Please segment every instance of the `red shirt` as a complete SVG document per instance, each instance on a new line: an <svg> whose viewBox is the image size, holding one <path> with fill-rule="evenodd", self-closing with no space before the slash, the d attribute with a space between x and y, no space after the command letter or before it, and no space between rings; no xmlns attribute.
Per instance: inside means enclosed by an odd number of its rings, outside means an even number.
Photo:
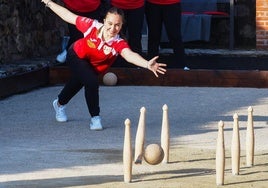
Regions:
<svg viewBox="0 0 268 188"><path fill-rule="evenodd" d="M111 4L116 7L123 9L136 9L141 7L144 6L144 2L146 1L142 0L111 0Z"/></svg>
<svg viewBox="0 0 268 188"><path fill-rule="evenodd" d="M154 4L167 5L173 4L181 2L181 0L146 0L149 2Z"/></svg>
<svg viewBox="0 0 268 188"><path fill-rule="evenodd" d="M91 12L95 10L100 6L101 0L62 0L67 8L74 11L79 12Z"/></svg>
<svg viewBox="0 0 268 188"><path fill-rule="evenodd" d="M95 20L88 18L79 16L76 21L76 25L77 29L81 31L84 35L84 38L77 40L74 44L74 50L79 58L87 58L93 66L98 73L105 72L114 62L119 53L125 48L129 48L127 42L118 35L106 42L102 40L102 32L103 32L102 28L103 24Z"/></svg>

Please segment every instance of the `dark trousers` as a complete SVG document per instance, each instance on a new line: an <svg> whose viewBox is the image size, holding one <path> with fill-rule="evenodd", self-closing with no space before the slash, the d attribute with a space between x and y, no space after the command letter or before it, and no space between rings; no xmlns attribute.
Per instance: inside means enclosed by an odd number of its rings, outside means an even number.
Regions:
<svg viewBox="0 0 268 188"><path fill-rule="evenodd" d="M185 67L184 57L185 53L181 36L181 4L179 3L174 4L170 5L158 5L146 2L146 6L145 10L147 23L148 27L148 58L152 58L155 56L159 55L159 48L161 40L162 25L164 25L166 30L169 41L174 53L174 57L177 62L181 67Z"/></svg>
<svg viewBox="0 0 268 188"><path fill-rule="evenodd" d="M95 116L99 115L100 111L99 104L99 88L98 75L94 70L92 66L88 60L82 59L79 58L75 53L71 47L68 52L66 61L69 66L71 71L71 75L70 80L66 83L64 87L58 96L59 102L62 106L68 103L72 98L74 96L79 92L82 87L84 87L84 93L87 105L89 112L92 117Z"/></svg>
<svg viewBox="0 0 268 188"><path fill-rule="evenodd" d="M126 35L127 39L131 49L135 52L142 54L142 47L141 43L142 35L142 31L144 19L144 5L143 7L136 9L123 9L125 17L125 22L123 25L122 29L122 33Z"/></svg>

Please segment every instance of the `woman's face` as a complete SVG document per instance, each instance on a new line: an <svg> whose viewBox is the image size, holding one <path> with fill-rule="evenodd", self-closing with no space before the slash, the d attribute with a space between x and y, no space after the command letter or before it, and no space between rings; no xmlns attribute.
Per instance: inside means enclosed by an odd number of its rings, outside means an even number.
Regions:
<svg viewBox="0 0 268 188"><path fill-rule="evenodd" d="M123 21L122 22L122 17L118 14L109 13L106 16L105 20L104 18L104 30L108 38L109 37L111 38L117 35L120 31L122 27Z"/></svg>

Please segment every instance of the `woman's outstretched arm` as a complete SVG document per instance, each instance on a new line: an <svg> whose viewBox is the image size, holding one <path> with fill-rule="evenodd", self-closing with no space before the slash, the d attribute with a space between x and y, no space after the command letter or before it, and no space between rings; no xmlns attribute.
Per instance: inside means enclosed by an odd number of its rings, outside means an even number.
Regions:
<svg viewBox="0 0 268 188"><path fill-rule="evenodd" d="M55 3L51 0L41 0L41 2L43 2L46 6L47 7L48 7L56 14L65 21L71 24L74 24L75 25L77 17L79 16L73 13L67 9Z"/></svg>

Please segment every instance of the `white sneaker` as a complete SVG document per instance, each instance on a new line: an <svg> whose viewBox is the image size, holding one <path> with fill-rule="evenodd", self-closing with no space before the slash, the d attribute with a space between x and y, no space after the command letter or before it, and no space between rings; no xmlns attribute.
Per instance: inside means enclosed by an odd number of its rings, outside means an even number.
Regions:
<svg viewBox="0 0 268 188"><path fill-rule="evenodd" d="M101 123L101 119L100 116L95 116L91 118L90 127L91 130L102 130L103 128Z"/></svg>
<svg viewBox="0 0 268 188"><path fill-rule="evenodd" d="M184 69L185 71L189 71L191 69L189 67L185 66Z"/></svg>
<svg viewBox="0 0 268 188"><path fill-rule="evenodd" d="M67 121L67 117L65 111L65 105L62 105L58 106L58 99L55 99L53 102L53 106L55 110L56 114L56 116L55 116L57 121L60 122L65 122Z"/></svg>
<svg viewBox="0 0 268 188"><path fill-rule="evenodd" d="M62 52L58 55L57 54L56 60L61 63L64 63L66 61L67 51L68 50L65 50Z"/></svg>

